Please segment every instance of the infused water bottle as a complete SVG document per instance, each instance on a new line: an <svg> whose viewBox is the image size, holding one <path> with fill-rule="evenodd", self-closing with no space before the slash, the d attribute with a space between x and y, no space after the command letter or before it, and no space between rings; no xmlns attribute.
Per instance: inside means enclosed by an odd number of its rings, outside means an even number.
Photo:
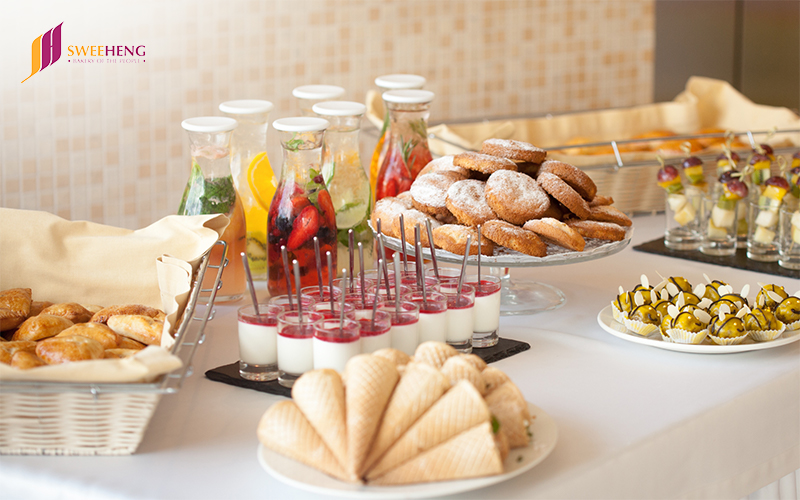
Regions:
<svg viewBox="0 0 800 500"><path fill-rule="evenodd" d="M228 263L223 272L221 287L217 294L217 302L226 302L238 300L245 292L245 278L243 265L239 256L245 249L245 218L240 200L236 193L230 167L230 146L231 132L238 126L235 119L223 117L199 117L183 120L182 127L187 131L190 140L191 162L190 176L183 194L178 211L178 215L226 214L231 220L221 238L228 244L227 257ZM215 246L211 251L210 265L218 265L224 258L221 247ZM211 287L215 277L213 270L208 270L203 283L204 290Z"/></svg>
<svg viewBox="0 0 800 500"><path fill-rule="evenodd" d="M316 116L312 109L314 104L325 101L338 100L344 95L345 89L339 86L329 85L304 85L293 89L292 94L298 100L301 116L312 117Z"/></svg>

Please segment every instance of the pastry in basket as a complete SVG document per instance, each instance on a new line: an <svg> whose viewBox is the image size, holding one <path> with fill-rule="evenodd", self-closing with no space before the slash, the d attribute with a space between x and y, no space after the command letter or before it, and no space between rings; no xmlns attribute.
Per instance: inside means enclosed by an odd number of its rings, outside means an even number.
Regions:
<svg viewBox="0 0 800 500"><path fill-rule="evenodd" d="M93 316L93 314L81 305L73 302L69 303L63 303L51 305L43 309L40 314L48 314L65 317L74 323L85 323L90 321Z"/></svg>
<svg viewBox="0 0 800 500"><path fill-rule="evenodd" d="M674 156L683 155L687 149L691 152L701 151L703 148L702 144L697 139L691 139L687 140L668 140L663 142L657 147L657 151L664 156Z"/></svg>
<svg viewBox="0 0 800 500"><path fill-rule="evenodd" d="M545 218L530 220L524 224L523 228L533 232L540 236L544 241L552 243L574 251L582 251L585 246L585 240L576 230L565 223L553 218Z"/></svg>
<svg viewBox="0 0 800 500"><path fill-rule="evenodd" d="M24 340L35 341L56 336L57 334L73 325L73 322L68 319L61 316L55 316L47 314L40 314L37 316L29 318L22 323L14 334L11 340Z"/></svg>
<svg viewBox="0 0 800 500"><path fill-rule="evenodd" d="M31 297L31 289L27 288L15 288L0 292L0 331L12 329L21 324L29 315L32 300Z"/></svg>
<svg viewBox="0 0 800 500"><path fill-rule="evenodd" d="M517 167L514 162L506 158L473 152L465 152L454 156L453 164L482 174L489 175L499 170L511 170L516 171Z"/></svg>
<svg viewBox="0 0 800 500"><path fill-rule="evenodd" d="M469 255L477 255L478 251L477 239L478 235L477 230L470 226L448 224L435 228L432 232L435 246L455 254L464 255L466 248L467 237L471 237L471 245L469 251ZM482 235L481 238L481 251L482 255L492 256L494 249L494 243Z"/></svg>
<svg viewBox="0 0 800 500"><path fill-rule="evenodd" d="M104 350L104 358L109 359L119 359L126 358L132 356L140 351L140 349L113 348L112 348Z"/></svg>
<svg viewBox="0 0 800 500"><path fill-rule="evenodd" d="M35 352L23 351L17 351L12 357L10 365L14 368L25 370L47 365Z"/></svg>
<svg viewBox="0 0 800 500"><path fill-rule="evenodd" d="M482 230L482 234L497 244L528 255L539 257L544 257L547 252L546 244L534 233L504 221L492 220L483 225Z"/></svg>
<svg viewBox="0 0 800 500"><path fill-rule="evenodd" d="M546 158L547 152L544 150L526 142L513 140L495 138L486 140L482 144L480 153L499 157L521 162L528 162L537 164L541 164Z"/></svg>
<svg viewBox="0 0 800 500"><path fill-rule="evenodd" d="M528 220L540 217L546 212L550 205L549 196L533 178L521 173L508 170L501 170L492 174L487 181L485 187L485 198L488 204L501 219L516 225L522 225Z"/></svg>
<svg viewBox="0 0 800 500"><path fill-rule="evenodd" d="M147 345L160 345L162 332L164 327L164 322L145 315L125 314L110 316L107 322L108 327L118 334L130 338Z"/></svg>
<svg viewBox="0 0 800 500"><path fill-rule="evenodd" d="M557 150L569 155L592 155L615 154L611 145L591 146L583 146L581 145L594 143L602 141L582 136L576 136L567 141L566 145L570 146L574 145L574 147Z"/></svg>
<svg viewBox="0 0 800 500"><path fill-rule="evenodd" d="M32 301L30 309L29 317L36 316L42 312L45 309L53 305L53 303L48 301Z"/></svg>
<svg viewBox="0 0 800 500"><path fill-rule="evenodd" d="M404 232L406 241L413 245L415 238L415 228L418 224L421 228L420 233L420 237L423 247L429 246L429 242L427 232L425 229L426 225L425 221L430 220L431 227L435 229L441 225L438 221L430 217L421 211L414 209L402 211L404 228L402 232ZM393 234L397 234L398 239L401 234L400 218L399 216L389 224L384 220L382 223L382 229L391 225Z"/></svg>
<svg viewBox="0 0 800 500"><path fill-rule="evenodd" d="M120 336L105 324L91 323L84 323L76 324L67 328L56 335L56 337L64 337L74 335L79 335L97 340L106 349L111 349L118 348L120 343Z"/></svg>
<svg viewBox="0 0 800 500"><path fill-rule="evenodd" d="M406 201L401 200L395 197L387 197L377 201L373 210L371 217L372 226L377 232L378 226L378 221L381 220L381 232L391 237L399 238L399 233L395 233L392 227L393 221L398 219L399 215L405 211L413 208L412 204L410 200Z"/></svg>
<svg viewBox="0 0 800 500"><path fill-rule="evenodd" d="M470 179L456 182L448 189L447 194L446 205L448 209L458 220L462 224L473 226L481 225L490 220L497 219L497 216L486 201L485 192L485 183L474 179Z"/></svg>
<svg viewBox="0 0 800 500"><path fill-rule="evenodd" d="M98 359L104 358L104 348L99 342L93 339L86 337L75 335L73 336L48 338L37 343L36 350L36 354L44 361L48 364L59 364L69 362Z"/></svg>
<svg viewBox="0 0 800 500"><path fill-rule="evenodd" d="M540 172L537 178L537 180L547 193L551 195L572 213L581 219L588 219L590 215L590 211L587 201L566 182L554 174L547 172Z"/></svg>
<svg viewBox="0 0 800 500"><path fill-rule="evenodd" d="M107 323L110 318L116 315L140 315L145 316L159 320L163 322L165 315L162 311L154 308L138 304L128 304L126 305L119 305L106 307L95 313L91 319L92 322Z"/></svg>
<svg viewBox="0 0 800 500"><path fill-rule="evenodd" d="M452 215L446 206L447 191L453 183L466 178L453 172L446 171L417 176L409 191L415 208L434 217L443 217Z"/></svg>
<svg viewBox="0 0 800 500"><path fill-rule="evenodd" d="M14 355L18 352L22 351L35 353L36 346L36 342L32 341L11 341L0 343L0 363L10 364Z"/></svg>
<svg viewBox="0 0 800 500"><path fill-rule="evenodd" d="M433 160L426 165L419 173L417 177L431 173L440 172L451 172L456 174L465 180L469 175L469 171L465 168L454 165L452 155L447 155Z"/></svg>

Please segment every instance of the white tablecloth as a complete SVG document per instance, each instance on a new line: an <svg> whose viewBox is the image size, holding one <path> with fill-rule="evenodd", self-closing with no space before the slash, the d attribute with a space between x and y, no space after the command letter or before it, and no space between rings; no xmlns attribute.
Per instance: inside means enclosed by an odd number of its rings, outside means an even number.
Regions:
<svg viewBox="0 0 800 500"><path fill-rule="evenodd" d="M526 398L548 412L559 426L559 443L550 457L530 472L505 483L459 496L463 498L741 498L800 468L800 343L758 352L713 356L670 352L625 342L602 331L596 324L597 312L611 301L618 286L633 287L644 271L655 283L657 275L682 275L694 283L702 281L702 273L731 283L737 291L744 283L772 282L785 286L790 293L800 289L800 281L636 252L631 249L599 261L560 267L514 270L511 277L534 279L560 287L568 297L564 308L533 316L503 317L500 335L529 342L531 350L497 363L519 385ZM235 306L220 307L208 331L208 342L199 349L194 360L195 373L178 394L163 397L137 454L129 457L0 457L0 498L136 498L311 498L315 496L282 484L263 471L256 460L256 424L266 408L282 398L209 381L201 373L237 359ZM661 217L635 218L634 244L657 237L664 226ZM767 489L752 497L767 498Z"/></svg>

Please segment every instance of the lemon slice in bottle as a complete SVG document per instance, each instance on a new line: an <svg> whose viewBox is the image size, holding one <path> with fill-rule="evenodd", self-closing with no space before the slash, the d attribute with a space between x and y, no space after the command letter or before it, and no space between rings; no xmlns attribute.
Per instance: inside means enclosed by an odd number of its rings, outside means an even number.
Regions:
<svg viewBox="0 0 800 500"><path fill-rule="evenodd" d="M266 152L260 152L254 156L249 165L247 177L249 186L252 193L257 202L264 210L268 211L270 206L271 201L277 189L277 183Z"/></svg>

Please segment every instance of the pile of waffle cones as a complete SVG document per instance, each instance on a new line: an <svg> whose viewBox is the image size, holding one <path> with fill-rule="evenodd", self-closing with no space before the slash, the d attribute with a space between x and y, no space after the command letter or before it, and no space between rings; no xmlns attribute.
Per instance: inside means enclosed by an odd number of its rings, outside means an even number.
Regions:
<svg viewBox="0 0 800 500"><path fill-rule="evenodd" d="M267 448L310 466L343 481L376 485L396 485L471 478L500 474L509 449L528 445L530 441L528 406L518 388L499 370L488 366L478 356L460 354L447 344L427 342L420 345L412 358L397 350L387 349L354 357L347 364L343 374L327 369L308 372L297 380L292 390L293 400L274 404L263 416L258 427L258 437Z"/></svg>

